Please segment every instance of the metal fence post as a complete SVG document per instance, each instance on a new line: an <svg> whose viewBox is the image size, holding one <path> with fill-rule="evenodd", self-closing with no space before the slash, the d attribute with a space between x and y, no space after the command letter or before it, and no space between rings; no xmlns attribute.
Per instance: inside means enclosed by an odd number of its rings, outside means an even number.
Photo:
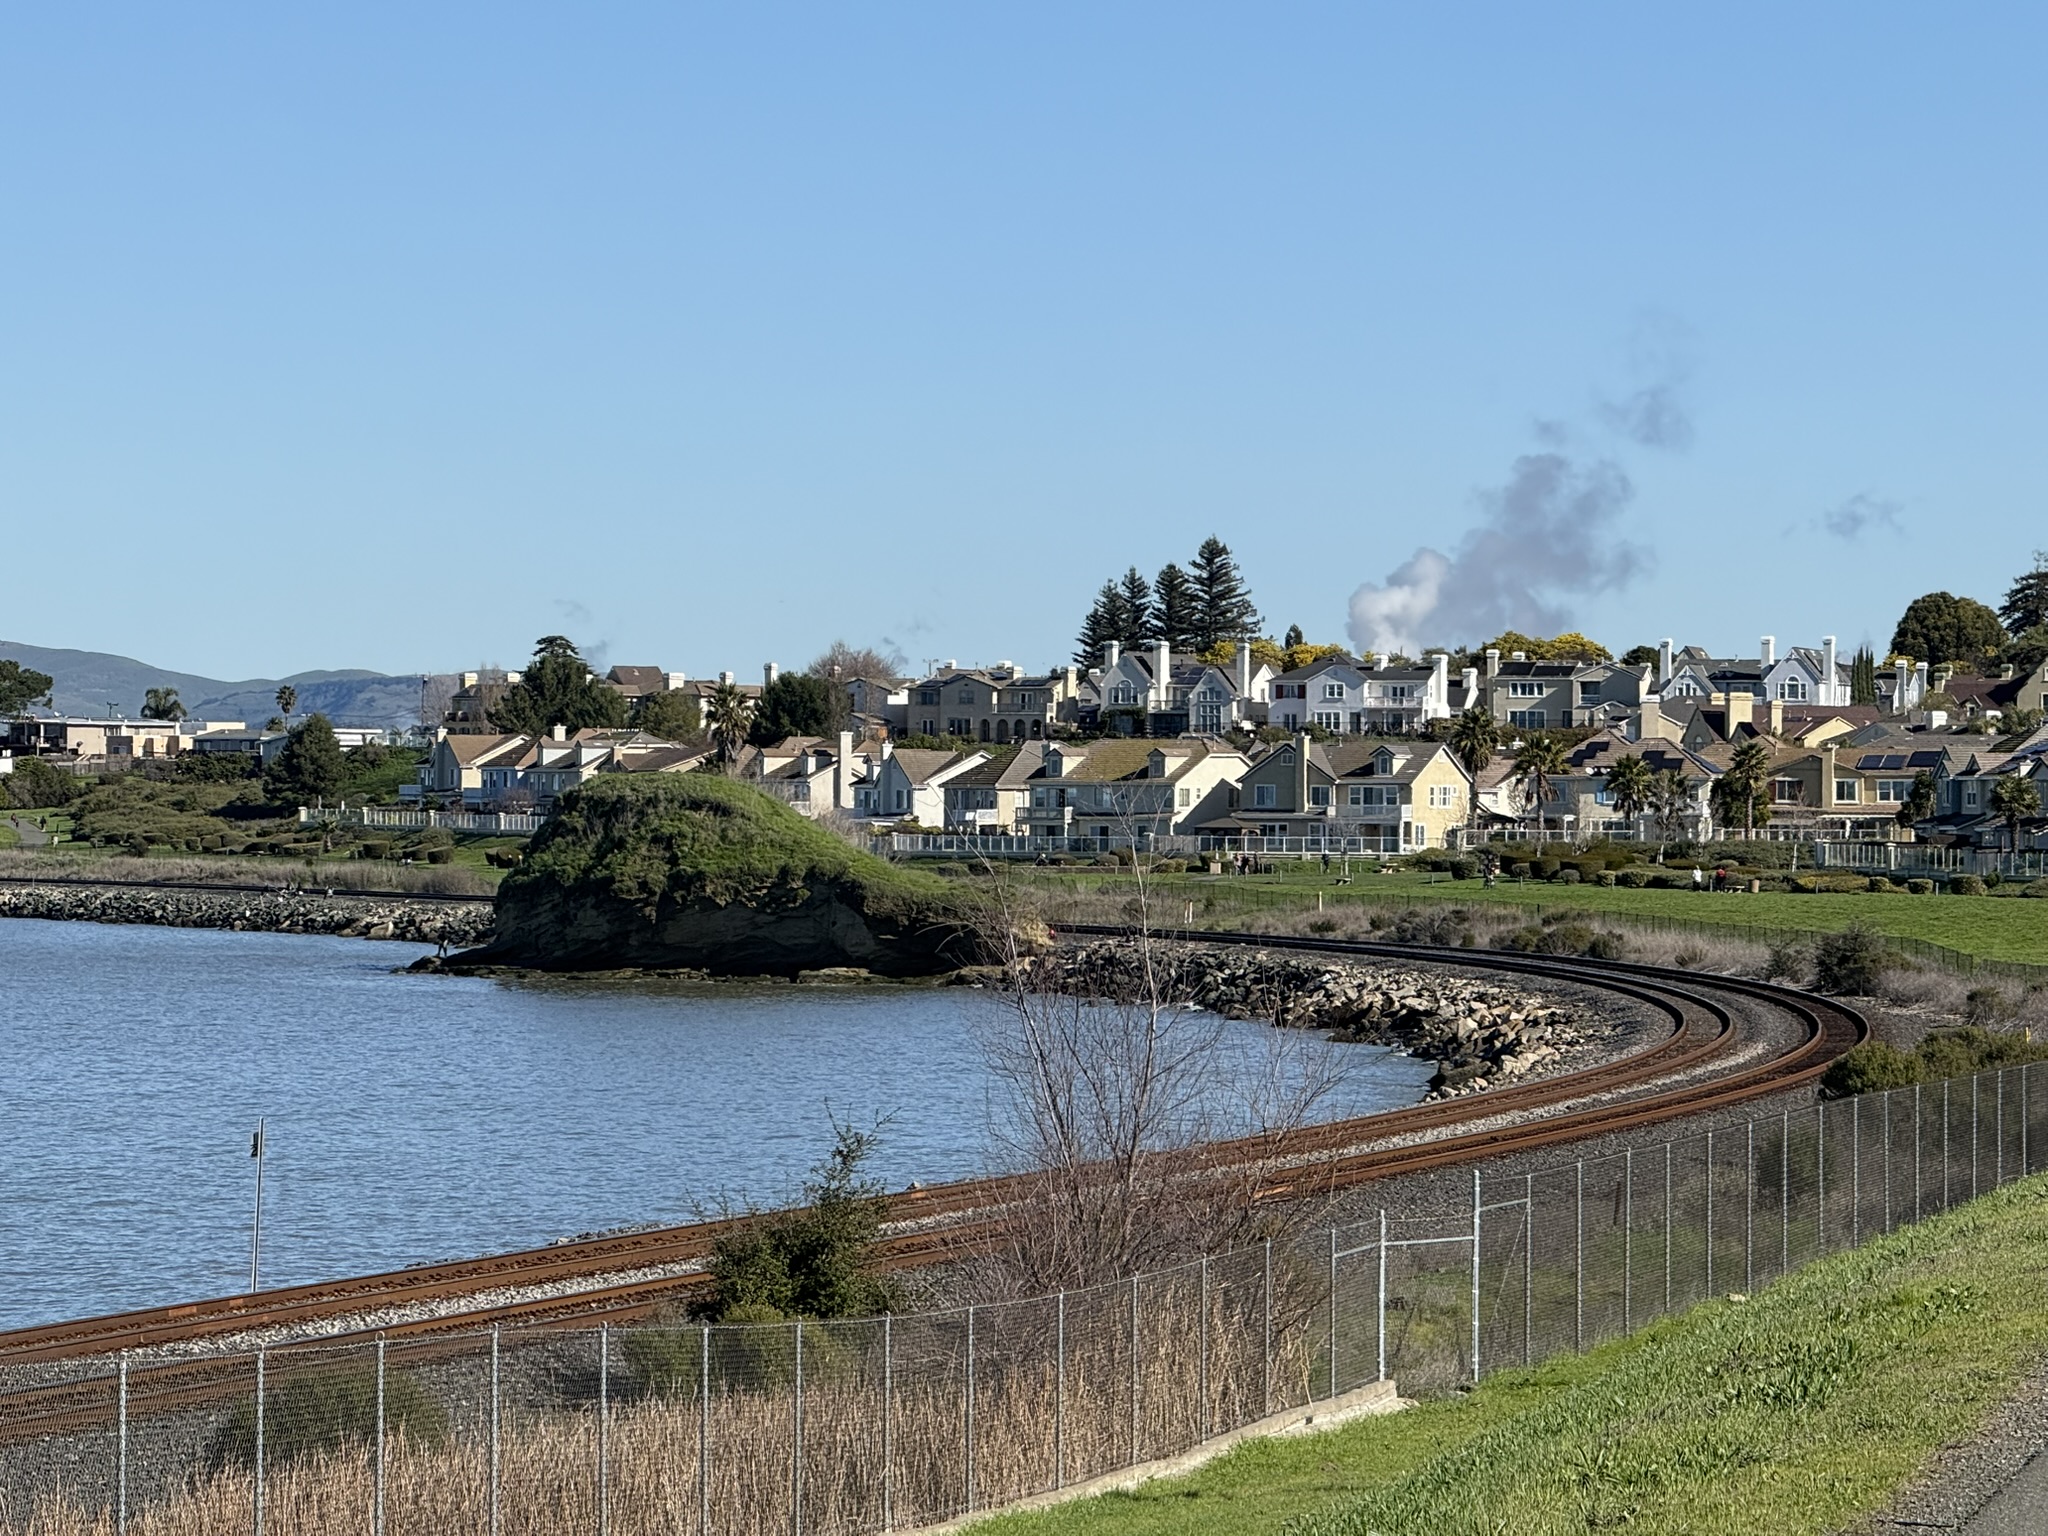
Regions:
<svg viewBox="0 0 2048 1536"><path fill-rule="evenodd" d="M1481 1366L1481 1273L1481 1185L1480 1174L1475 1167L1472 1179L1473 1203L1472 1207L1471 1262L1471 1308L1472 1312L1471 1335L1473 1380L1475 1384L1480 1380Z"/></svg>
<svg viewBox="0 0 2048 1536"><path fill-rule="evenodd" d="M710 1536L709 1463L709 1435L711 1388L709 1338L710 1324L704 1324L700 1333L700 1404L698 1446L698 1491L700 1536Z"/></svg>
<svg viewBox="0 0 2048 1536"><path fill-rule="evenodd" d="M1664 1146L1664 1195L1663 1206L1664 1228L1664 1280L1663 1311L1667 1316L1672 1309L1673 1163L1673 1144L1668 1140Z"/></svg>
<svg viewBox="0 0 2048 1536"><path fill-rule="evenodd" d="M386 1338L380 1331L376 1344L375 1388L376 1394L375 1417L375 1442L373 1458L373 1536L385 1536L386 1453Z"/></svg>
<svg viewBox="0 0 2048 1536"><path fill-rule="evenodd" d="M2006 1074L2002 1068L1996 1072L1994 1080L1994 1189L2002 1186L2003 1180L2003 1081Z"/></svg>
<svg viewBox="0 0 2048 1536"><path fill-rule="evenodd" d="M1781 1173L1781 1277L1789 1272L1789 1170L1790 1152L1789 1129L1789 1110L1785 1110L1781 1117L1780 1169Z"/></svg>
<svg viewBox="0 0 2048 1536"><path fill-rule="evenodd" d="M883 1317L882 1430L882 1457L881 1480L882 1518L884 1532L893 1529L892 1423L893 1409L893 1316L885 1312Z"/></svg>
<svg viewBox="0 0 2048 1536"><path fill-rule="evenodd" d="M608 1393L609 1325L601 1322L598 1337L599 1344L597 1466L597 1511L599 1536L608 1536L608 1513L609 1473L608 1452L609 1418Z"/></svg>
<svg viewBox="0 0 2048 1536"><path fill-rule="evenodd" d="M1524 1297L1523 1336L1524 1340L1523 1361L1526 1368L1533 1361L1533 1288L1534 1232L1533 1174L1525 1172L1524 1217Z"/></svg>
<svg viewBox="0 0 2048 1536"><path fill-rule="evenodd" d="M2020 1067L2020 1106L2021 1178L2030 1174L2029 1124L2030 1108L2028 1070L2030 1063L2023 1063Z"/></svg>
<svg viewBox="0 0 2048 1536"><path fill-rule="evenodd" d="M1748 1294L1754 1291L1754 1254L1753 1231L1755 1161L1754 1156L1754 1120L1746 1122L1745 1157L1744 1290Z"/></svg>
<svg viewBox="0 0 2048 1536"><path fill-rule="evenodd" d="M1338 1392L1338 1231L1333 1225L1329 1231L1328 1276L1328 1395L1334 1399Z"/></svg>
<svg viewBox="0 0 2048 1536"><path fill-rule="evenodd" d="M1714 1289L1714 1242L1713 1217L1715 1174L1713 1158L1714 1131L1709 1130L1706 1135L1705 1245L1705 1289L1710 1297Z"/></svg>
<svg viewBox="0 0 2048 1536"><path fill-rule="evenodd" d="M1386 1318L1387 1218L1385 1208L1379 1210L1379 1237L1377 1248L1376 1349L1377 1380L1386 1380Z"/></svg>
<svg viewBox="0 0 2048 1536"><path fill-rule="evenodd" d="M1066 1292L1062 1290L1057 1294L1056 1313L1056 1363L1054 1435L1054 1455L1055 1489L1064 1488L1064 1417L1066 1362Z"/></svg>
<svg viewBox="0 0 2048 1536"><path fill-rule="evenodd" d="M117 1399L117 1486L116 1523L117 1536L127 1536L129 1363L128 1354L124 1349L119 1358Z"/></svg>
<svg viewBox="0 0 2048 1536"><path fill-rule="evenodd" d="M1262 1294L1263 1329L1262 1334L1262 1417L1271 1414L1272 1380L1272 1244L1269 1236L1263 1246Z"/></svg>
<svg viewBox="0 0 2048 1536"><path fill-rule="evenodd" d="M1945 1211L1950 1207L1951 1173L1952 1163L1950 1145L1949 1079L1942 1080L1942 1172L1943 1178L1942 1207Z"/></svg>
<svg viewBox="0 0 2048 1536"><path fill-rule="evenodd" d="M1130 1431L1131 1445L1130 1466L1138 1465L1140 1450L1140 1378L1139 1355L1139 1277L1133 1274L1130 1285L1129 1326L1130 1348Z"/></svg>
<svg viewBox="0 0 2048 1536"><path fill-rule="evenodd" d="M1882 1176L1881 1187L1884 1217L1881 1230L1887 1233L1892 1230L1893 1199L1892 1194L1892 1150L1890 1126L1893 1091L1887 1091L1880 1095L1881 1108L1883 1116L1882 1139Z"/></svg>
<svg viewBox="0 0 2048 1536"><path fill-rule="evenodd" d="M501 1328L494 1323L491 1332L489 1427L489 1483L488 1506L490 1536L499 1536L501 1526L500 1501L501 1403Z"/></svg>
<svg viewBox="0 0 2048 1536"><path fill-rule="evenodd" d="M1917 1223L1922 1217L1921 1170L1923 1132L1922 1121L1921 1088L1917 1082L1913 1087L1913 1197L1914 1219Z"/></svg>
<svg viewBox="0 0 2048 1536"><path fill-rule="evenodd" d="M255 1536L262 1536L265 1516L265 1377L266 1355L264 1347L259 1347L256 1356L256 1378L254 1432L254 1466L252 1528Z"/></svg>
<svg viewBox="0 0 2048 1536"><path fill-rule="evenodd" d="M1860 1097L1852 1096L1848 1101L1851 1107L1852 1125L1852 1160L1851 1247L1860 1246Z"/></svg>
<svg viewBox="0 0 2048 1536"><path fill-rule="evenodd" d="M1979 1191L1980 1091L1981 1076L1972 1075L1970 1156L1971 1166L1970 1198L1975 1199Z"/></svg>
<svg viewBox="0 0 2048 1536"><path fill-rule="evenodd" d="M1825 1103L1815 1105L1816 1126L1816 1257L1826 1254L1825 1204L1826 1199L1825 1180Z"/></svg>
<svg viewBox="0 0 2048 1536"><path fill-rule="evenodd" d="M792 1508L792 1529L796 1536L801 1536L803 1523L802 1500L802 1461L804 1426L803 1321L800 1316L794 1323L794 1363L793 1434L791 1468ZM970 1391L971 1395L971 1325L970 1321ZM972 1448L970 1419L969 1456L971 1462Z"/></svg>
<svg viewBox="0 0 2048 1536"><path fill-rule="evenodd" d="M1576 1162L1575 1209L1575 1351L1584 1353L1583 1303L1584 1251L1583 1239L1584 1179L1584 1163L1582 1158Z"/></svg>

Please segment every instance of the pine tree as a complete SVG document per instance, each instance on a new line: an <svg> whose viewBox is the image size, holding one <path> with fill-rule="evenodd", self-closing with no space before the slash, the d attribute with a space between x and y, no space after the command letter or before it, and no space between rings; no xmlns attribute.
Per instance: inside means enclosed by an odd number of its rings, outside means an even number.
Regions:
<svg viewBox="0 0 2048 1536"><path fill-rule="evenodd" d="M1999 611L1999 618L2009 633L2016 636L2048 624L2048 550L2036 550L2032 570L2018 578L2009 591Z"/></svg>
<svg viewBox="0 0 2048 1536"><path fill-rule="evenodd" d="M1858 648L1852 660L1851 671L1851 703L1855 705L1877 704L1875 658L1872 649L1866 645Z"/></svg>
<svg viewBox="0 0 2048 1536"><path fill-rule="evenodd" d="M1086 618L1078 639L1074 660L1083 669L1102 665L1107 642L1123 640L1122 596L1117 584L1110 580L1102 586Z"/></svg>
<svg viewBox="0 0 2048 1536"><path fill-rule="evenodd" d="M1289 626L1282 643L1283 649L1289 649L1306 644L1301 627L1297 624Z"/></svg>
<svg viewBox="0 0 2048 1536"><path fill-rule="evenodd" d="M1128 650L1151 645L1155 634L1153 618L1153 596L1150 584L1136 567L1132 565L1122 579L1119 590L1123 630L1119 637Z"/></svg>
<svg viewBox="0 0 2048 1536"><path fill-rule="evenodd" d="M1176 652L1194 649L1198 630L1198 600L1196 591L1187 573L1175 563L1169 563L1160 571L1153 588L1153 629L1158 638L1164 641Z"/></svg>
<svg viewBox="0 0 2048 1536"><path fill-rule="evenodd" d="M1191 564L1197 602L1196 649L1206 649L1220 640L1245 637L1257 631L1261 621L1228 547L1213 535L1204 541Z"/></svg>

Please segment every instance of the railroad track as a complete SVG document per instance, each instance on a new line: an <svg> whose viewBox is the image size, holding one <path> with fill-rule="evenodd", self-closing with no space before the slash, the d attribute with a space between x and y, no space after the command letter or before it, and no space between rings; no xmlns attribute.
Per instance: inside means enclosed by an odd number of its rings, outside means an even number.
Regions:
<svg viewBox="0 0 2048 1536"><path fill-rule="evenodd" d="M1841 1053L1868 1036L1862 1016L1839 1002L1743 979L1614 962L1252 934L1192 932L1161 937L1476 969L1588 986L1640 1003L1670 1028L1631 1054L1574 1073L1289 1133L1210 1144L1204 1158L1213 1167L1256 1161L1275 1170L1260 1198L1294 1198L1657 1124L1810 1083ZM57 1432L104 1419L113 1409L107 1383L28 1386L19 1368L180 1345L262 1330L290 1330L397 1307L475 1300L432 1315L301 1340L272 1351L280 1367L379 1336L411 1357L455 1346L438 1337L491 1325L525 1328L642 1321L686 1299L706 1282L697 1272L645 1277L644 1270L700 1264L733 1222L715 1221L583 1240L482 1258L0 1333L0 1436ZM886 1268L910 1268L955 1257L996 1232L1018 1181L995 1177L890 1196L879 1259ZM153 1403L225 1391L221 1361L187 1357L138 1362L131 1373ZM1718 1072L1716 1064L1750 1044L1732 1001L1771 1008L1794 1024L1794 1045ZM546 1296L509 1299L491 1293L557 1282L574 1288ZM1070 925L1062 933L1111 938L1124 930Z"/></svg>

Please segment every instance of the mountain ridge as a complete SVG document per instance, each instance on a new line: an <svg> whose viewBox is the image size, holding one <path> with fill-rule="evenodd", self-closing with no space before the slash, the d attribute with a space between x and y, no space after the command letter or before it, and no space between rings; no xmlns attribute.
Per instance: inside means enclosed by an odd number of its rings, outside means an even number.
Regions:
<svg viewBox="0 0 2048 1536"><path fill-rule="evenodd" d="M150 688L175 688L189 715L202 719L240 720L258 726L277 712L274 698L279 686L290 684L298 693L296 714L322 713L338 724L405 728L419 722L420 675L389 675L361 669L310 670L275 679L223 680L159 667L122 655L0 641L0 657L52 676L56 711L79 716L138 715Z"/></svg>

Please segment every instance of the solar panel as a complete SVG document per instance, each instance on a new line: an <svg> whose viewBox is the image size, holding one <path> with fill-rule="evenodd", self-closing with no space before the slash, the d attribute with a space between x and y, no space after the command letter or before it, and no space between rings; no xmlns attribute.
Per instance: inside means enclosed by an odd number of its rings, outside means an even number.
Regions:
<svg viewBox="0 0 2048 1536"><path fill-rule="evenodd" d="M1883 764L1883 757L1878 754L1866 754L1858 759L1856 766L1861 771L1871 771L1880 769Z"/></svg>
<svg viewBox="0 0 2048 1536"><path fill-rule="evenodd" d="M1915 751L1910 757L1909 765L1916 768L1931 768L1939 765L1943 758L1943 753L1932 750Z"/></svg>

